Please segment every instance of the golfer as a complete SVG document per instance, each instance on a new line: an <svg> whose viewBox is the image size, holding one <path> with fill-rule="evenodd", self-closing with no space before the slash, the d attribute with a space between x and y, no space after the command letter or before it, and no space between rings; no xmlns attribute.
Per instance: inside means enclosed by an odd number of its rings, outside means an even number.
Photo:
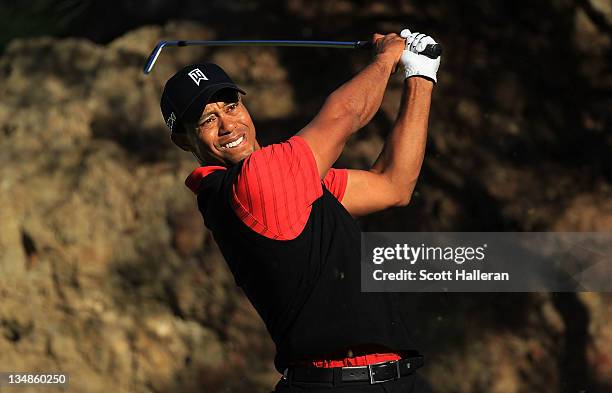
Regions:
<svg viewBox="0 0 612 393"><path fill-rule="evenodd" d="M285 142L263 147L257 142L255 127L241 97L244 93L218 65L207 63L187 66L168 80L161 98L161 110L175 144L195 155L202 166L189 175L185 183L196 194L199 208L235 278L263 320L276 346L275 367L282 375L274 392L422 392L430 390L416 371L424 362L411 340L411 322L401 313L411 304L401 304L395 293L363 293L360 289L360 230L354 217L409 203L423 161L431 97L440 60L420 55L426 45L435 43L432 37L406 30L400 34L373 35L374 55L368 65L350 80L329 95L321 109L311 122ZM402 69L405 77L399 113L380 155L370 170L332 169L350 136L368 123L379 109L389 78L397 66ZM303 76L316 80L316 75Z"/></svg>

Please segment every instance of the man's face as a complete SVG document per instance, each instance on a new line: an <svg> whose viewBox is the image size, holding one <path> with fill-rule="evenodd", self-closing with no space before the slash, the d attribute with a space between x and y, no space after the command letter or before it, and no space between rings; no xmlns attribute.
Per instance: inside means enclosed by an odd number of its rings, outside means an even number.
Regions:
<svg viewBox="0 0 612 393"><path fill-rule="evenodd" d="M192 150L196 155L208 165L214 164L226 166L234 165L260 148L256 138L255 128L248 111L240 99L240 94L232 90L224 90L214 95L210 103L206 105L197 124L188 125L188 136Z"/></svg>

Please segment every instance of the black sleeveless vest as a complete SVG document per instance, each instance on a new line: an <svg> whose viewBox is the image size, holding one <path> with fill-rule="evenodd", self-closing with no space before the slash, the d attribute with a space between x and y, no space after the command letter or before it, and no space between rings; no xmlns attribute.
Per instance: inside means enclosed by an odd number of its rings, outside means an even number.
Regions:
<svg viewBox="0 0 612 393"><path fill-rule="evenodd" d="M381 345L393 350L414 350L407 325L403 320L397 295L393 293L362 293L360 289L360 229L355 221L337 199L323 186L323 195L314 202L307 224L301 234L293 240L273 240L256 233L241 222L231 207L232 186L241 168L240 164L226 170L213 172L203 179L198 192L198 204L206 225L211 231L234 276L237 285L241 287L263 320L276 346L275 366L280 373L290 364L303 360L328 358L333 354L347 355L349 349L364 345Z"/></svg>

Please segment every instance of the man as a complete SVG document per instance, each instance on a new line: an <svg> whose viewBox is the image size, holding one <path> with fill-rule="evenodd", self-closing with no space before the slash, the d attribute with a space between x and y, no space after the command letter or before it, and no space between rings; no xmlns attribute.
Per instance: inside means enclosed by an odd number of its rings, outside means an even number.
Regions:
<svg viewBox="0 0 612 393"><path fill-rule="evenodd" d="M410 322L402 312L397 293L362 293L360 289L360 230L353 217L408 204L415 185L424 155L431 96L440 60L417 54L435 41L428 36L404 30L401 34L373 35L374 55L369 65L330 95L315 118L288 141L261 148L256 139L255 128L239 93L244 94L217 65L207 63L185 67L166 83L160 106L173 140L180 148L193 153L202 165L187 178L186 183L195 193L206 225L212 232L236 280L262 318L276 345L275 367L283 374L275 392L314 392L318 389L348 392L379 392L381 383L386 392L426 392L426 385L414 371L423 364L410 339ZM369 122L380 106L389 77L400 63L406 75L399 113L382 152L370 170L341 170L332 168L350 136Z"/></svg>

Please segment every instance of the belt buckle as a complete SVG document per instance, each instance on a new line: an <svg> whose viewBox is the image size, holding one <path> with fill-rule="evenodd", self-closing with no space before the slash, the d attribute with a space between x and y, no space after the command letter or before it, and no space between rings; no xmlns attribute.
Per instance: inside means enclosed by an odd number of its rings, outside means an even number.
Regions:
<svg viewBox="0 0 612 393"><path fill-rule="evenodd" d="M367 365L368 370L369 374L370 384L384 383L385 382L398 379L401 377L400 370L400 366L399 361L391 361L387 362L383 362L370 365ZM388 363L395 363L397 375L390 378L382 380L376 380L374 377L372 366L379 366Z"/></svg>

